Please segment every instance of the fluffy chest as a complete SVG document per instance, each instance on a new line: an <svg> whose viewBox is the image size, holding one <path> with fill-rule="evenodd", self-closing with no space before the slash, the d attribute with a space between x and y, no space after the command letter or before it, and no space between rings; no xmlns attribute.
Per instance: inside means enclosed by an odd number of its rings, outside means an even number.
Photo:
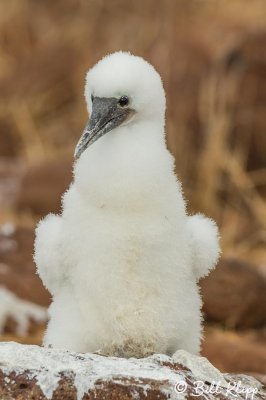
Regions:
<svg viewBox="0 0 266 400"><path fill-rule="evenodd" d="M92 209L88 208L81 214L73 213L72 218L67 221L67 225L72 227L71 236L68 232L66 241L67 251L71 256L69 266L70 279L74 292L85 319L88 314L88 305L92 305L104 322L112 324L116 321L118 327L126 326L128 330L132 324L132 331L137 326L145 327L153 324L167 313L171 303L176 308L176 299L183 296L184 285L179 283L186 281L187 268L185 256L187 243L185 233L183 217L176 214L169 215L169 210L158 209L147 212L125 212L125 210L110 212L106 208Z"/></svg>
<svg viewBox="0 0 266 400"><path fill-rule="evenodd" d="M135 202L130 193L121 191L118 195L121 201L108 201L103 198L95 205L95 198L83 194L73 185L65 198L64 218L65 224L65 245L68 256L69 273L75 288L89 298L100 299L100 303L117 305L125 303L134 304L139 301L147 303L147 299L153 297L160 298L161 287L171 293L176 292L177 281L182 278L186 269L186 251L187 243L185 231L185 215L182 198L177 189L160 191L147 189L145 197L141 191L141 202Z"/></svg>

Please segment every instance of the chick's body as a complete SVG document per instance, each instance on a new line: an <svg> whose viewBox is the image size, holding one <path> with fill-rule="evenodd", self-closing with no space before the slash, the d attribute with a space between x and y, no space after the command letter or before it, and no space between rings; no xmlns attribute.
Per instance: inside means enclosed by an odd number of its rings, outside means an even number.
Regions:
<svg viewBox="0 0 266 400"><path fill-rule="evenodd" d="M186 213L185 205L180 186L174 174L174 162L165 145L163 118L153 116L149 118L140 118L116 128L99 139L84 152L75 164L73 183L64 197L62 215L48 215L38 226L36 236L35 255L38 271L44 283L53 295L53 302L50 308L50 320L45 337L45 343L79 352L100 351L105 354L140 357L155 352L171 354L179 348L198 354L201 337L201 301L197 285L198 279L208 273L209 269L215 265L219 251L216 226L212 221L200 215L189 217ZM135 57L128 54L124 57ZM155 83L159 78L155 75Z"/></svg>

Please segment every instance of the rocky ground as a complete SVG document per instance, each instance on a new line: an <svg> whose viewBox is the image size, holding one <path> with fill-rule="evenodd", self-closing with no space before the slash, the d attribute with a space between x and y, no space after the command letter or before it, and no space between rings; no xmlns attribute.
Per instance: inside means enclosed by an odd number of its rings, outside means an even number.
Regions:
<svg viewBox="0 0 266 400"><path fill-rule="evenodd" d="M205 358L192 355L182 350L177 351L172 357L158 354L142 359L126 359L111 357L106 357L95 354L81 354L43 348L36 346L28 346L11 343L0 343L0 393L1 399L33 400L37 398L41 400L83 400L102 399L111 400L148 399L152 400L159 399L185 399L190 400L196 397L200 399L218 399L222 400L235 398L241 400L247 399L260 400L266 400L266 392L262 383L255 379L244 375L222 374Z"/></svg>

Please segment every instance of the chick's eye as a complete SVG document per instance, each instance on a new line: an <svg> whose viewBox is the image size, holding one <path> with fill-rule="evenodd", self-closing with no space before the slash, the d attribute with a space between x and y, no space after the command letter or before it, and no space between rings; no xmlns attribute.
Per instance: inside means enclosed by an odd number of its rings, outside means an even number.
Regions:
<svg viewBox="0 0 266 400"><path fill-rule="evenodd" d="M92 94L91 96L91 100L93 103L94 99L94 96Z"/></svg>
<svg viewBox="0 0 266 400"><path fill-rule="evenodd" d="M127 96L123 96L119 99L118 104L122 107L126 107L129 103L129 98Z"/></svg>

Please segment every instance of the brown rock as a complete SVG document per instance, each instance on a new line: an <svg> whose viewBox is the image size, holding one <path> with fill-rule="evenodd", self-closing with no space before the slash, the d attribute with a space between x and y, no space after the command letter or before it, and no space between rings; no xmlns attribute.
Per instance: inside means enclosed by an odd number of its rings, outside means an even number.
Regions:
<svg viewBox="0 0 266 400"><path fill-rule="evenodd" d="M258 330L254 330L246 332L239 332L227 331L216 328L208 328L205 333L205 338L202 345L202 355L206 357L219 369L223 371L238 373L247 373L259 377L262 381L262 377L266 375L266 338L263 339L263 331Z"/></svg>
<svg viewBox="0 0 266 400"><path fill-rule="evenodd" d="M204 305L203 309L207 316L208 320L223 322L227 327L237 327L246 328L262 326L266 323L266 280L264 274L250 264L234 259L223 259L216 268L208 277L201 281L202 292Z"/></svg>
<svg viewBox="0 0 266 400"><path fill-rule="evenodd" d="M176 353L172 358L162 355L156 355L143 359L126 359L107 357L89 353L85 354L72 353L33 346L25 346L14 343L1 343L0 348L0 398L4 400L17 399L21 400L46 399L56 400L97 399L116 400L145 399L183 399L185 394L187 400L194 399L197 394L196 387L196 381L202 382L206 396L196 396L200 399L229 399L227 389L240 382L242 392L238 392L231 398L246 399L247 390L254 400L266 399L265 387L255 379L247 376L229 375L223 375L217 370L204 358L191 355L182 351ZM215 381L218 388L211 396L207 394Z"/></svg>
<svg viewBox="0 0 266 400"><path fill-rule="evenodd" d="M10 332L6 332L1 335L0 336L0 342L17 342L22 344L37 345L41 345L43 340L44 330L45 332L45 326L40 324L32 323L31 322L29 331L27 335L19 335L15 333L14 329Z"/></svg>
<svg viewBox="0 0 266 400"><path fill-rule="evenodd" d="M20 298L6 288L1 285L0 288L0 334L15 334L19 337L34 336L40 327L44 327L47 322L47 312L46 308Z"/></svg>
<svg viewBox="0 0 266 400"><path fill-rule="evenodd" d="M14 318L8 317L6 321L5 326L3 337L1 337L0 341L9 341L11 340L16 341L20 339L22 343L33 344L41 344L41 342L46 324L44 322L33 320L35 319L29 318L29 320L27 332L23 335L21 335L17 334L18 323L16 322ZM39 338L34 341L32 341L32 338Z"/></svg>
<svg viewBox="0 0 266 400"><path fill-rule="evenodd" d="M35 214L43 216L51 212L59 212L61 205L61 197L70 184L72 176L72 167L73 159L68 158L60 158L55 160L47 161L38 164L32 165L27 170L21 183L21 189L18 195L17 206L19 210L25 210Z"/></svg>
<svg viewBox="0 0 266 400"><path fill-rule="evenodd" d="M6 225L0 225L0 284L6 287L21 298L41 305L46 306L50 303L50 296L44 287L40 279L36 273L36 268L33 259L34 230L29 228L18 228L14 226L5 224Z"/></svg>

